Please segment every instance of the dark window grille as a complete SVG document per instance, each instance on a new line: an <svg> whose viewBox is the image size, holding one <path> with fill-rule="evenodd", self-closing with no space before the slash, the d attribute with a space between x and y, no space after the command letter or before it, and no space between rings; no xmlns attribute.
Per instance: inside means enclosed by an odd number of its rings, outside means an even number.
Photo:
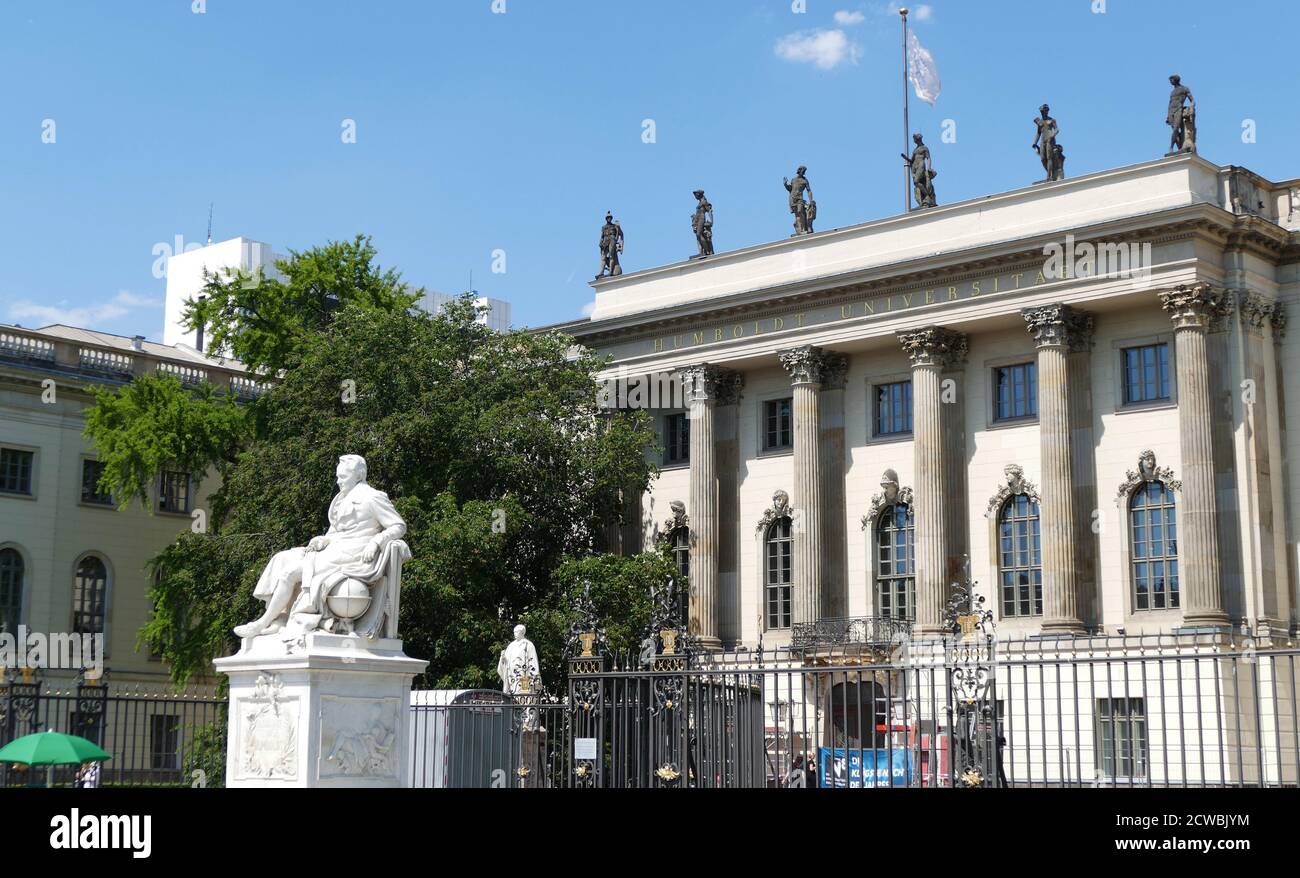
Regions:
<svg viewBox="0 0 1300 878"><path fill-rule="evenodd" d="M1177 517L1174 491L1162 483L1150 482L1136 490L1129 501L1135 610L1179 609L1179 568L1177 544Z"/></svg>
<svg viewBox="0 0 1300 878"><path fill-rule="evenodd" d="M665 439L664 464L678 464L690 462L690 422L687 415L678 413L665 416Z"/></svg>
<svg viewBox="0 0 1300 878"><path fill-rule="evenodd" d="M81 502L94 505L113 506L114 502L111 493L104 493L99 488L99 482L103 474L105 466L102 462L93 460L84 460L83 465L81 495Z"/></svg>
<svg viewBox="0 0 1300 878"><path fill-rule="evenodd" d="M1002 614L1003 618L1039 616L1043 614L1041 543L1039 505L1023 493L1010 498L1003 506L999 514L999 571L1001 582Z"/></svg>
<svg viewBox="0 0 1300 878"><path fill-rule="evenodd" d="M792 521L788 516L769 525L765 540L767 568L765 594L767 629L772 630L790 629L792 624L793 552Z"/></svg>
<svg viewBox="0 0 1300 878"><path fill-rule="evenodd" d="M74 581L73 600L73 634L103 634L105 629L107 585L107 568L102 560L94 556L88 556L79 563Z"/></svg>
<svg viewBox="0 0 1300 878"><path fill-rule="evenodd" d="M33 452L7 448L0 448L0 492L4 493L32 495L32 473L34 456Z"/></svg>
<svg viewBox="0 0 1300 878"><path fill-rule="evenodd" d="M159 510L163 512L187 514L191 511L191 480L188 473L173 471L164 471L161 475L159 497Z"/></svg>
<svg viewBox="0 0 1300 878"><path fill-rule="evenodd" d="M0 549L0 632L16 635L21 621L21 614L24 585L25 567L21 554L14 548Z"/></svg>

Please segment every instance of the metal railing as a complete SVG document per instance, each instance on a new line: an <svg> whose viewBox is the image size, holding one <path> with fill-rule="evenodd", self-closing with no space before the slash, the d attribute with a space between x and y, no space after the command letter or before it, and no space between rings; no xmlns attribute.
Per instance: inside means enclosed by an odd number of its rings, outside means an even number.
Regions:
<svg viewBox="0 0 1300 878"><path fill-rule="evenodd" d="M885 646L898 643L911 637L913 626L911 620L889 617L874 616L837 619L824 619L811 623L801 623L793 625L791 642L794 649L812 649L850 645Z"/></svg>

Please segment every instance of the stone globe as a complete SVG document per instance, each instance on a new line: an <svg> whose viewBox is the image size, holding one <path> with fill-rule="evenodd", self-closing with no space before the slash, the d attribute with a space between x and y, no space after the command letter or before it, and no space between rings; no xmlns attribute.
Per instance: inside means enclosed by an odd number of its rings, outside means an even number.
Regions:
<svg viewBox="0 0 1300 878"><path fill-rule="evenodd" d="M328 608L333 615L342 620L352 621L360 618L370 606L371 596L369 587L361 581L352 578L341 581L329 594L327 600Z"/></svg>

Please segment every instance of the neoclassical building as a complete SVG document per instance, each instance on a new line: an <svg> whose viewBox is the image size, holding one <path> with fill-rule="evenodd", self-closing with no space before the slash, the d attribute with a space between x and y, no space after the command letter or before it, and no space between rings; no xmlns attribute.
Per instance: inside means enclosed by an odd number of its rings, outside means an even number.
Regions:
<svg viewBox="0 0 1300 878"><path fill-rule="evenodd" d="M1296 453L1299 386L1284 377L1300 365L1300 341L1286 331L1286 317L1300 291L1300 180L1273 183L1245 169L1183 155L598 280L591 319L557 326L612 361L604 377L626 383L675 375L685 394L653 413L659 434L658 476L644 496L633 500L618 542L629 553L668 539L691 581L690 625L712 645L781 645L808 633L911 621L919 633L938 632L951 583L968 572L994 611L1001 638L1252 629L1259 637L1285 640L1298 623L1294 510L1300 481L1286 463Z"/></svg>

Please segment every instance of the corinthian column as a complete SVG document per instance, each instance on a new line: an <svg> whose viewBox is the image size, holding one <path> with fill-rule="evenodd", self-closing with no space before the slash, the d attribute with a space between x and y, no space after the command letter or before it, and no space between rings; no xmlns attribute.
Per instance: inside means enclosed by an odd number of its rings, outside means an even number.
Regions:
<svg viewBox="0 0 1300 878"><path fill-rule="evenodd" d="M797 516L794 529L794 550L795 576L793 602L793 621L795 625L813 623L819 620L821 609L823 536L822 529L822 500L820 462L820 390L829 368L838 367L839 358L811 345L778 352L779 359L791 378L793 393L793 453L794 461L793 502Z"/></svg>
<svg viewBox="0 0 1300 878"><path fill-rule="evenodd" d="M680 375L689 408L690 434L690 555L688 629L705 649L721 648L718 628L720 593L718 586L719 559L718 478L715 440L717 406L733 403L743 383L743 377L737 373L709 365L696 365L680 370Z"/></svg>
<svg viewBox="0 0 1300 878"><path fill-rule="evenodd" d="M928 327L923 329L898 333L898 337L912 364L915 483L914 499L916 583L917 595L917 631L921 634L939 634L942 630L944 609L948 598L949 571L945 511L949 495L944 456L944 431L960 426L946 424L941 376L944 370L965 363L969 342L965 335L940 327Z"/></svg>
<svg viewBox="0 0 1300 878"><path fill-rule="evenodd" d="M1072 443L1071 396L1076 389L1070 386L1068 355L1089 345L1093 329L1093 318L1060 303L1021 311L1037 344L1038 398L1042 476L1041 528L1044 601L1043 633L1080 634L1084 631L1081 608L1083 603L1078 574L1078 556Z"/></svg>
<svg viewBox="0 0 1300 878"><path fill-rule="evenodd" d="M1216 515L1212 432L1213 424L1206 335L1212 323L1227 314L1230 306L1223 291L1206 284L1184 285L1159 294L1162 306L1170 316L1175 328L1180 440L1183 489L1178 508L1180 577L1185 626L1225 626L1228 622L1221 587L1221 574Z"/></svg>

